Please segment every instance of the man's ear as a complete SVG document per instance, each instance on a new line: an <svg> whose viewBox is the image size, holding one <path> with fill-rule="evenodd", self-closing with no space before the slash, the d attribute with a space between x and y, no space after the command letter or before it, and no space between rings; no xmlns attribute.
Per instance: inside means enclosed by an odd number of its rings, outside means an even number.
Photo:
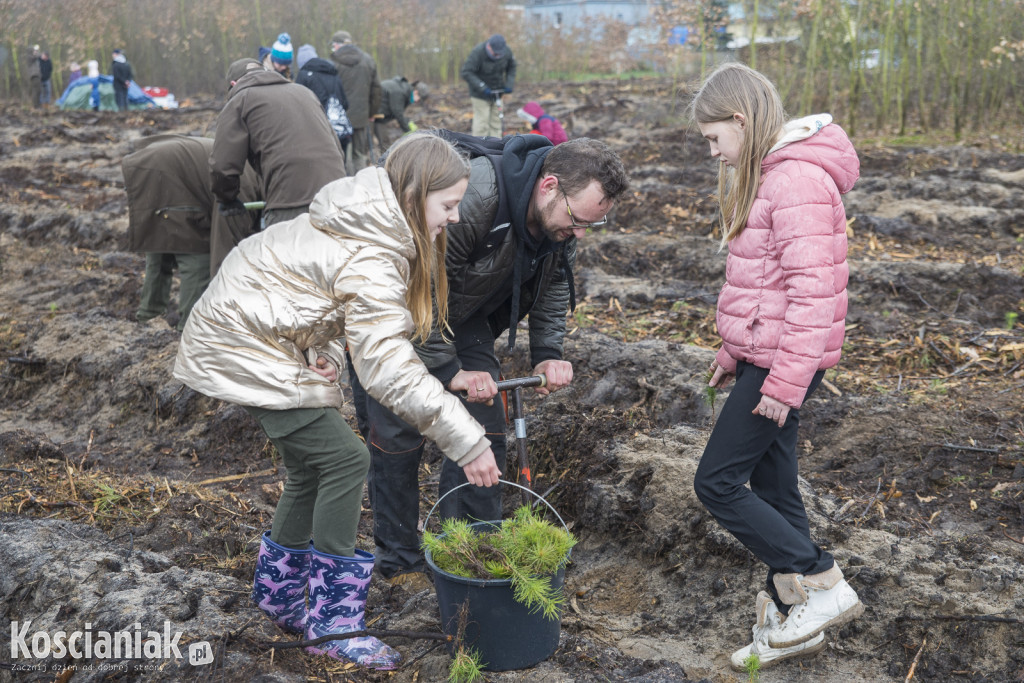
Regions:
<svg viewBox="0 0 1024 683"><path fill-rule="evenodd" d="M558 177L552 174L549 174L542 177L539 182L538 187L544 192L548 193L553 192L559 189L559 182Z"/></svg>

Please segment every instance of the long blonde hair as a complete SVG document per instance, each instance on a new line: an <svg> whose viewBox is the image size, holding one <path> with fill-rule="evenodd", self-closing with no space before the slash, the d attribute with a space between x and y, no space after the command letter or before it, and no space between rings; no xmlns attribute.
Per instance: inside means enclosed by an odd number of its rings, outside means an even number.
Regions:
<svg viewBox="0 0 1024 683"><path fill-rule="evenodd" d="M405 136L390 149L384 167L411 230L417 254L411 265L410 279L406 300L415 325L414 341L424 341L431 334L436 309L437 327L443 333L448 330L448 282L445 266L446 232L434 239L426 222L426 198L429 193L448 188L470 175L469 161L448 142L435 135L423 132Z"/></svg>
<svg viewBox="0 0 1024 683"><path fill-rule="evenodd" d="M721 165L719 170L718 189L721 210L722 246L738 236L745 227L760 184L762 161L777 141L786 119L781 99L775 86L762 74L740 63L732 62L720 65L706 78L693 99L690 108L691 118L699 124L706 124L729 120L738 112L745 117L745 129L739 157L733 168Z"/></svg>

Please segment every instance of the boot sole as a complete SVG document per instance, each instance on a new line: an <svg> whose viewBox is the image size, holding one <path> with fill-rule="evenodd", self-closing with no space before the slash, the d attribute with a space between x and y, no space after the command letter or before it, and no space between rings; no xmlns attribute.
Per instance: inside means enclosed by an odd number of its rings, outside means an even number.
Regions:
<svg viewBox="0 0 1024 683"><path fill-rule="evenodd" d="M862 615L864 611L864 606L862 602L858 602L845 611L824 624L819 628L803 637L787 641L772 642L769 635L769 645L773 648L782 649L795 646L805 642L813 638L826 629L843 625Z"/></svg>
<svg viewBox="0 0 1024 683"><path fill-rule="evenodd" d="M336 661L357 666L363 669L373 671L391 671L396 670L399 666L400 662L396 662L391 664L362 664L355 660L340 654L336 655L331 653L328 649L317 646L306 646L305 651L310 654L327 656Z"/></svg>
<svg viewBox="0 0 1024 683"><path fill-rule="evenodd" d="M824 637L820 642L803 649L794 652L781 655L768 660L764 660L759 657L760 662L759 668L764 669L792 658L810 656L818 653L825 648L826 642ZM746 667L734 664L730 658L730 666L734 671L741 672L747 672ZM817 636L812 636L808 640L815 638Z"/></svg>

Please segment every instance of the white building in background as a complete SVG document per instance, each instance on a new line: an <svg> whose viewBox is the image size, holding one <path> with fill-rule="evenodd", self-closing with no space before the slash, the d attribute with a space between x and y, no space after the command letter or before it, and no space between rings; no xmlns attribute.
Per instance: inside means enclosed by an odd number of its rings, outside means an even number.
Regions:
<svg viewBox="0 0 1024 683"><path fill-rule="evenodd" d="M560 29L573 29L582 26L585 21L598 19L622 22L631 26L643 24L657 2L653 0L528 0L522 4L524 17L528 24L542 25Z"/></svg>

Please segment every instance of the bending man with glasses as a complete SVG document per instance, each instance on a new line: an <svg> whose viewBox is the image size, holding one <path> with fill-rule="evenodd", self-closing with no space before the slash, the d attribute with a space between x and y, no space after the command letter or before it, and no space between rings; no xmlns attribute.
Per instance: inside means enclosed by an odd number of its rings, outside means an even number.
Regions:
<svg viewBox="0 0 1024 683"><path fill-rule="evenodd" d="M459 207L460 222L447 226L448 321L452 329L442 336L437 330L417 352L432 373L451 392L465 392L470 414L486 428L498 466L504 472L506 452L506 429L503 402L495 399L500 368L494 341L507 329L509 348L515 347L517 323L529 315L529 351L535 374L545 373L548 387L534 389L543 396L572 382L572 365L561 357L568 313L574 304L573 271L577 242L589 228L605 225L615 202L627 191L629 180L619 157L603 142L581 137L556 146L538 135L507 136L499 163L482 156L472 160L469 187ZM351 377L360 426L372 456L368 482L374 521L377 571L393 582L418 590L428 585L418 531L419 509L418 471L424 443L422 436L361 391L356 378ZM465 487L444 498L439 509L442 520L449 517L494 520L501 518L501 488ZM452 462L442 462L438 496L467 481L461 469Z"/></svg>

